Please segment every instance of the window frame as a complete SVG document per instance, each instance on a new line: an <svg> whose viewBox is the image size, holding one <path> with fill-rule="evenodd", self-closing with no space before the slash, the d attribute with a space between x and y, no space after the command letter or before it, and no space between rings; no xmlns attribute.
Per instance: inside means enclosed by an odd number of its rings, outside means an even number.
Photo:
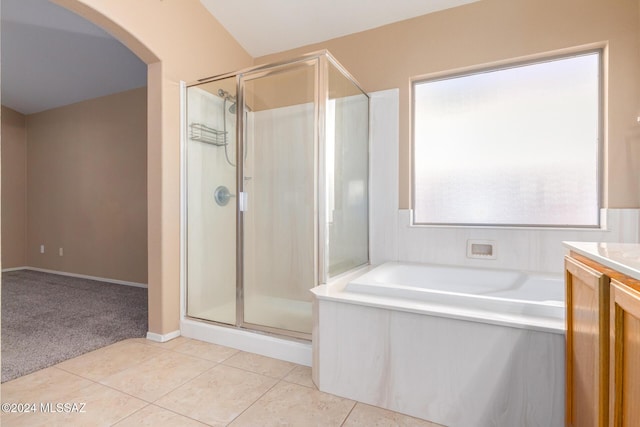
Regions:
<svg viewBox="0 0 640 427"><path fill-rule="evenodd" d="M411 185L410 200L411 215L410 226L442 227L449 228L491 228L504 229L509 228L530 229L595 230L601 230L605 226L602 219L604 178L605 128L605 87L606 83L605 64L606 46L572 50L567 52L544 55L522 60L504 61L487 66L470 67L460 71L455 70L439 72L412 78L410 91L411 103L410 109L411 131L411 146L410 181ZM511 223L507 224L487 223L470 223L416 222L415 218L416 186L416 137L415 133L416 123L416 86L424 83L440 81L521 67L588 55L597 54L598 62L598 124L598 137L596 155L596 176L597 184L596 188L597 210L596 221L594 225L556 224L523 224Z"/></svg>

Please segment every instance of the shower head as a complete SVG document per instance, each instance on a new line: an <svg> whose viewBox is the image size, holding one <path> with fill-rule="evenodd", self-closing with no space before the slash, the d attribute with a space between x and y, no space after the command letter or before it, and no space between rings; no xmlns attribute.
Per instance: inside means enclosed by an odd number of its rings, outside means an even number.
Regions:
<svg viewBox="0 0 640 427"><path fill-rule="evenodd" d="M236 97L230 94L229 92L219 88L218 92L218 96L222 97L225 101L229 101L231 104L228 110L230 114L235 114L236 112Z"/></svg>
<svg viewBox="0 0 640 427"><path fill-rule="evenodd" d="M233 103L235 103L236 99L237 98L229 93L229 92L222 89L219 89L218 92L218 96L222 97L224 99Z"/></svg>

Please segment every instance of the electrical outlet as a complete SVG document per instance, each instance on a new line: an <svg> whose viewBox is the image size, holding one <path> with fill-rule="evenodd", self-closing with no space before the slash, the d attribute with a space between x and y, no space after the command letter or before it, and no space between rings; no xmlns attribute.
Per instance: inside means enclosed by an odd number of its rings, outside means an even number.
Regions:
<svg viewBox="0 0 640 427"><path fill-rule="evenodd" d="M59 248L59 256L63 256L63 248Z"/></svg>
<svg viewBox="0 0 640 427"><path fill-rule="evenodd" d="M42 245L40 245L40 253L43 254L45 253L45 247L42 243Z"/></svg>

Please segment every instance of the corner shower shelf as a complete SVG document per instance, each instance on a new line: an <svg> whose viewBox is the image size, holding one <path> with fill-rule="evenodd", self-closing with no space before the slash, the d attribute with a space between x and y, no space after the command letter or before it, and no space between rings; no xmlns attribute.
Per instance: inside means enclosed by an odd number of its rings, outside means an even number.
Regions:
<svg viewBox="0 0 640 427"><path fill-rule="evenodd" d="M192 140L206 143L218 146L223 146L227 145L227 131L222 131L212 128L200 123L191 123L189 126L190 130L189 137Z"/></svg>

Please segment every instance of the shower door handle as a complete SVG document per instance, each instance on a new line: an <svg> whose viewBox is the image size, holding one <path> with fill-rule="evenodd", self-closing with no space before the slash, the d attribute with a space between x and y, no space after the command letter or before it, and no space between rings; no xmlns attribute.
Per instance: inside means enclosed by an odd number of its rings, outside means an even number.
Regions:
<svg viewBox="0 0 640 427"><path fill-rule="evenodd" d="M242 212L246 212L248 209L248 193L246 192L239 192L239 210Z"/></svg>

